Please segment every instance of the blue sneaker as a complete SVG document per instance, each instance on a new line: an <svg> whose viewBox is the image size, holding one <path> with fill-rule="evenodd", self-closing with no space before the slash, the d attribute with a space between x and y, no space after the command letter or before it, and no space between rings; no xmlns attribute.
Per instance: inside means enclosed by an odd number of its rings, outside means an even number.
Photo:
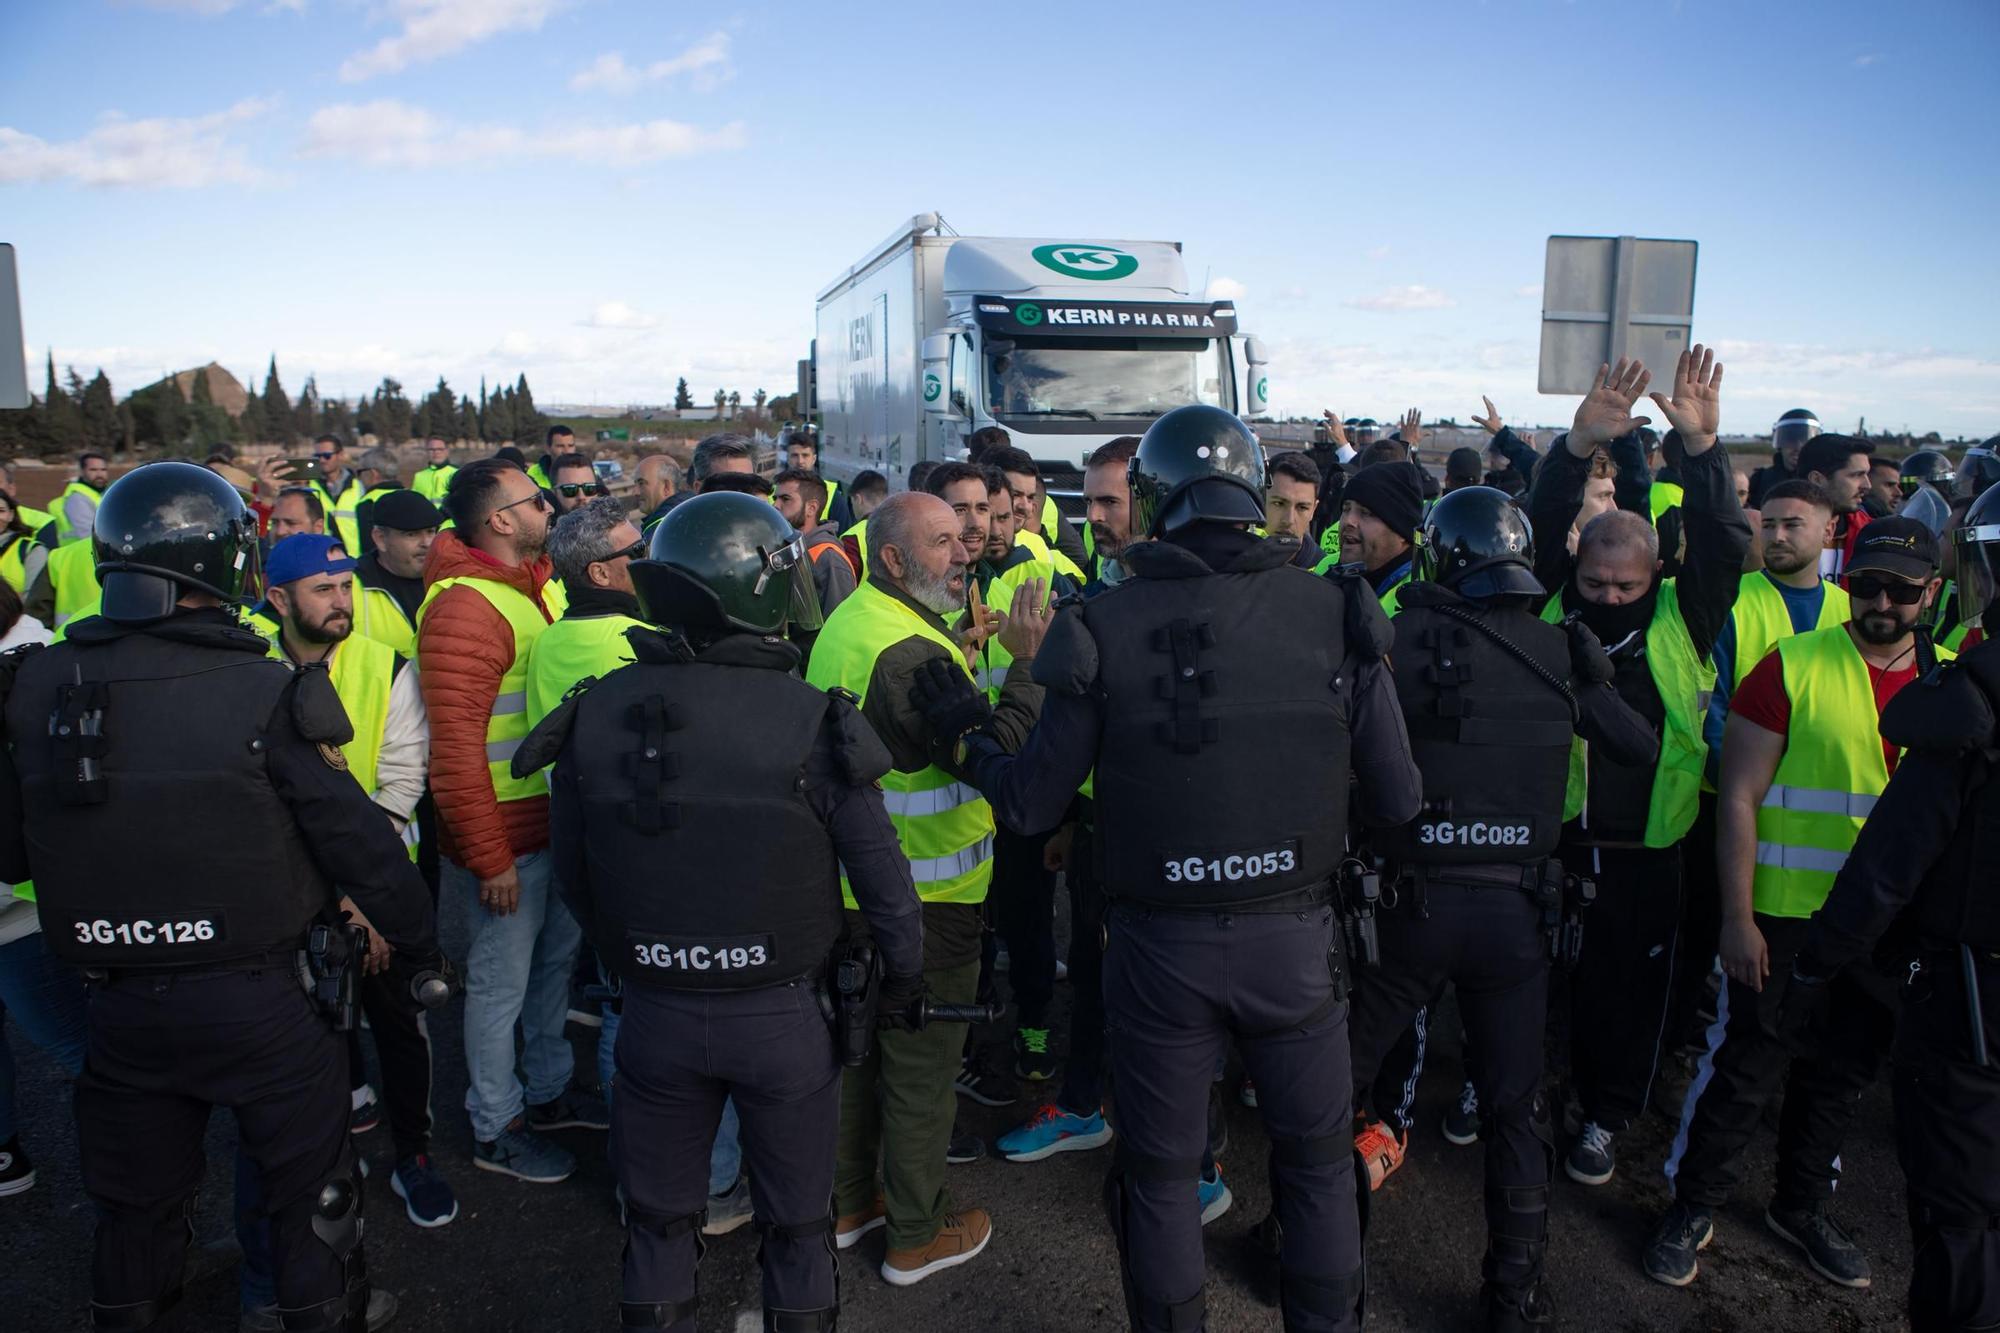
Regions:
<svg viewBox="0 0 2000 1333"><path fill-rule="evenodd" d="M399 1162L392 1172L390 1180L392 1192L405 1202L407 1215L413 1224L425 1228L443 1227L458 1216L458 1204L449 1185L435 1168L427 1154L415 1154Z"/></svg>
<svg viewBox="0 0 2000 1333"><path fill-rule="evenodd" d="M1213 1166L1210 1173L1198 1181L1198 1200L1201 1208L1200 1219L1204 1226L1226 1213L1233 1204L1233 1195L1222 1178L1221 1166L1218 1161Z"/></svg>
<svg viewBox="0 0 2000 1333"><path fill-rule="evenodd" d="M1053 1101L1040 1106L1027 1122L1003 1135L996 1142L996 1149L1005 1159L1016 1162L1034 1162L1060 1152L1094 1149L1111 1141L1113 1133L1101 1110L1086 1117L1061 1110Z"/></svg>
<svg viewBox="0 0 2000 1333"><path fill-rule="evenodd" d="M573 1086L552 1101L528 1106L526 1113L529 1127L538 1132L569 1128L609 1130L609 1110L602 1097Z"/></svg>
<svg viewBox="0 0 2000 1333"><path fill-rule="evenodd" d="M474 1140L474 1165L478 1168L534 1183L558 1183L574 1173L576 1162L571 1154L551 1141L528 1130L519 1119L490 1141Z"/></svg>

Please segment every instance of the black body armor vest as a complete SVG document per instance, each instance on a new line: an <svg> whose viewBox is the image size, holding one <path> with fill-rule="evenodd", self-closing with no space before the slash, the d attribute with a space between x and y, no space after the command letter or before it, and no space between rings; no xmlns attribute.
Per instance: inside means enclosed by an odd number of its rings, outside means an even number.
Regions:
<svg viewBox="0 0 2000 1333"><path fill-rule="evenodd" d="M641 661L607 674L578 699L572 732L557 764L573 771L581 801L594 942L602 959L626 982L695 991L746 990L781 983L820 972L841 929L841 897L832 838L803 795L805 768L833 707L845 705L782 670L697 662Z"/></svg>
<svg viewBox="0 0 2000 1333"><path fill-rule="evenodd" d="M1541 674L1471 624L1436 606L1405 603L1396 618L1396 688L1423 783L1424 805L1414 822L1371 835L1374 848L1401 865L1518 864L1549 857L1559 845L1574 724L1573 708L1556 683L1573 687L1568 639L1563 630L1522 611L1453 599L1445 604L1497 631L1541 668Z"/></svg>
<svg viewBox="0 0 2000 1333"><path fill-rule="evenodd" d="M1081 604L1082 623L1095 645L1104 722L1094 786L1099 869L1106 896L1169 907L1200 907L1275 901L1317 890L1329 881L1344 854L1349 782L1350 717L1356 665L1345 642L1346 592L1336 583L1287 564L1217 573L1191 554L1161 542L1127 549L1135 577Z"/></svg>
<svg viewBox="0 0 2000 1333"><path fill-rule="evenodd" d="M54 955L78 966L153 969L209 966L303 945L309 924L334 901L331 886L308 853L291 812L266 771L267 728L295 676L253 633L222 631L212 643L134 632L104 641L59 643L22 662L5 705L5 727L21 782L25 835L45 939Z"/></svg>

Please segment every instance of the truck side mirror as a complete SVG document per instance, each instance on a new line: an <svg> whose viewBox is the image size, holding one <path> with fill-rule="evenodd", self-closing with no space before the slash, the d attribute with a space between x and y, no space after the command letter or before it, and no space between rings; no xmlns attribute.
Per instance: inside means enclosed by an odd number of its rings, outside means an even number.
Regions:
<svg viewBox="0 0 2000 1333"><path fill-rule="evenodd" d="M1256 336L1244 336L1244 349L1246 368L1246 392L1243 416L1265 416L1270 410L1268 359L1263 343Z"/></svg>

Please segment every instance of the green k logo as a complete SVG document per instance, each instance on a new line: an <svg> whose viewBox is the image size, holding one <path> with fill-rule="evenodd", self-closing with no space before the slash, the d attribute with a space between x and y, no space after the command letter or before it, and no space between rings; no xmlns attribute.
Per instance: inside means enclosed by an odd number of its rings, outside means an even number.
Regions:
<svg viewBox="0 0 2000 1333"><path fill-rule="evenodd" d="M1091 281L1105 281L1121 279L1132 275L1138 268L1137 257L1115 248L1077 243L1061 243L1037 247L1031 253L1036 262L1064 276Z"/></svg>
<svg viewBox="0 0 2000 1333"><path fill-rule="evenodd" d="M1023 303L1015 308L1015 320L1022 326L1032 327L1041 324L1043 317L1043 312L1039 306L1033 303Z"/></svg>
<svg viewBox="0 0 2000 1333"><path fill-rule="evenodd" d="M925 402L936 402L941 395L942 389L940 378L935 374L927 373L924 378L924 387L923 396Z"/></svg>
<svg viewBox="0 0 2000 1333"><path fill-rule="evenodd" d="M1259 402L1268 400L1268 377L1259 377L1256 383L1255 395Z"/></svg>

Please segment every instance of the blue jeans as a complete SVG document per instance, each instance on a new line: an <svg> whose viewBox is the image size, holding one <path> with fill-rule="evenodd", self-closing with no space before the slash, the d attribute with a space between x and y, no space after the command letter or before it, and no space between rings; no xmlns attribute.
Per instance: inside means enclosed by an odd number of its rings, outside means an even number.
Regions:
<svg viewBox="0 0 2000 1333"><path fill-rule="evenodd" d="M739 1118L733 1097L725 1100L712 1148L709 1172L709 1192L712 1196L726 1193L733 1188L740 1174L742 1158ZM615 1070L615 1048L622 1015L608 1005L604 1012L598 1048L598 1065L601 1085L608 1104L613 1093Z"/></svg>
<svg viewBox="0 0 2000 1333"><path fill-rule="evenodd" d="M574 1053L564 1034L571 975L581 940L580 927L554 890L550 854L545 849L515 860L521 891L516 912L499 917L478 903L478 877L447 858L441 866L443 892L463 898L470 928L465 973L464 1038L469 1079L466 1103L475 1137L493 1141L530 1104L552 1101L564 1094L574 1075ZM516 1073L515 1029L522 1034L522 1051Z"/></svg>
<svg viewBox="0 0 2000 1333"><path fill-rule="evenodd" d="M11 1018L32 1041L74 1077L82 1070L86 1040L84 986L77 972L48 953L39 930L0 947L0 1019ZM14 1092L16 1067L0 1030L0 1144L15 1138L17 1130Z"/></svg>

